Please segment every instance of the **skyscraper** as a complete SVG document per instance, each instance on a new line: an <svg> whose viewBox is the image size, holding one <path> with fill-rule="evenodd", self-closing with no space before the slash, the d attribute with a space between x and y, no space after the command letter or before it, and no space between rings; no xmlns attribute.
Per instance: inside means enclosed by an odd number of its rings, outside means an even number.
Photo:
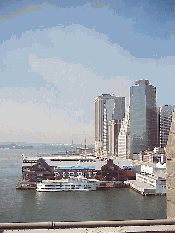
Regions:
<svg viewBox="0 0 175 233"><path fill-rule="evenodd" d="M108 154L109 148L109 121L114 120L118 120L122 121L122 120L125 115L125 97L117 97L113 95L107 94L103 94L100 96L96 97L95 102L95 149L96 153L101 153L102 150L103 154Z"/></svg>
<svg viewBox="0 0 175 233"><path fill-rule="evenodd" d="M164 105L158 108L159 116L159 139L160 147L162 148L166 147L168 138L171 125L173 112L175 108L175 105Z"/></svg>
<svg viewBox="0 0 175 233"><path fill-rule="evenodd" d="M130 87L130 133L131 137L130 146L130 150L131 156L136 153L136 154L144 150L153 149L153 148L158 146L158 118L156 106L156 87L152 86L149 82L148 80L139 80L137 81L136 81L134 86Z"/></svg>
<svg viewBox="0 0 175 233"><path fill-rule="evenodd" d="M126 113L124 118L122 122L120 132L118 138L118 157L126 159L130 158L130 108L129 105L126 109Z"/></svg>

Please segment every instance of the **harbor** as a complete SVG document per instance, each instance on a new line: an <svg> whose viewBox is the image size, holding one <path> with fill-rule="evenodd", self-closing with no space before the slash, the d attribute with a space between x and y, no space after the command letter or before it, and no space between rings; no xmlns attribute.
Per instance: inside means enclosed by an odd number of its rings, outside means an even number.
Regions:
<svg viewBox="0 0 175 233"><path fill-rule="evenodd" d="M75 188L74 183L67 183L67 188L62 188L68 180L75 178L82 177L88 182L92 179L96 180L97 184L95 190L99 190L115 188L130 188L144 196L166 195L166 167L158 163L139 162L136 160L132 161L128 159L121 160L117 157L105 156L107 157L101 155L95 156L92 149L90 151L87 147L85 138L85 146L77 147L73 151L73 142L72 140L71 150L60 151L51 154L39 153L34 157L29 157L22 154L22 174L20 179L16 186L16 190L38 190L36 186L43 186L43 191L79 191L79 188ZM91 190L90 186L82 186L81 190L87 191ZM46 186L55 187L53 188L44 188L44 182ZM57 182L58 189L57 190L55 182ZM46 184L50 181L50 184ZM79 185L82 185L80 181Z"/></svg>
<svg viewBox="0 0 175 233"><path fill-rule="evenodd" d="M60 156L41 157L35 158L26 157L22 154L22 175L17 185L16 184L16 189L36 189L37 183L45 180L56 181L69 179L74 178L81 176L89 180L94 179L98 181L97 189L112 188L128 187L129 186L123 182L127 180L135 179L135 173L131 166L125 164L125 170L119 166L119 162L115 159L115 160L90 156L84 156L86 157L78 156L72 156L68 157ZM114 164L118 162L118 165Z"/></svg>
<svg viewBox="0 0 175 233"><path fill-rule="evenodd" d="M40 154L35 157L28 157L22 154L22 175L17 185L16 184L16 189L27 190L38 190L37 186L44 184L42 183L50 182L50 186L55 186L54 182L60 185L65 185L66 180L72 179L71 182L79 177L84 177L89 183L92 179L97 181L96 190L106 189L111 188L119 188L128 187L130 186L123 181L129 180L136 179L136 174L130 162L129 163L124 161L123 160L124 164L120 162L115 158L104 157L96 156L92 153L88 154L86 152L88 149L85 144L84 150L80 147L74 151L66 151L66 153L62 152L58 152L57 154L48 155ZM75 187L75 185L70 183L69 191L77 190ZM47 189L53 191L58 191L62 189L59 186L59 190L55 189L56 190ZM73 149L73 141L71 146ZM86 186L86 190L90 190L91 188L87 189ZM80 185L82 185L80 181ZM83 190L85 190L84 186ZM65 189L62 190L65 191Z"/></svg>
<svg viewBox="0 0 175 233"><path fill-rule="evenodd" d="M166 219L166 196L150 196L149 198L145 198L140 194L130 188L103 188L99 191L85 192L36 192L35 189L31 190L25 189L16 189L16 186L22 175L22 166L21 149L12 149L10 150L3 150L0 156L1 164L0 163L1 170L0 179L3 189L1 189L1 207L0 211L1 217L1 222L42 222L53 221L57 222L64 221L102 221L109 220L144 219ZM61 151L65 148L54 146L43 145L39 146L36 146L32 149L27 149L22 152L27 157L35 158L38 153L50 154L57 153L59 149ZM126 163L119 161L119 164L122 168ZM102 184L106 184L104 180ZM29 162L28 165L32 165Z"/></svg>
<svg viewBox="0 0 175 233"><path fill-rule="evenodd" d="M77 147L73 151L73 142L72 140L71 150L59 151L56 153L49 154L41 153L34 157L29 157L22 154L22 175L15 189L28 190L37 190L37 184L50 182L50 186L55 186L55 182L63 184L69 179L75 179L78 177L84 177L88 182L92 179L97 180L96 190L116 188L130 188L144 196L153 195L153 196L160 195L166 195L166 167L158 163L150 163L141 161L125 159L121 160L120 158L108 156L95 156L93 150L89 151L86 145L86 139L85 142L85 147ZM72 182L66 190L73 191L78 191ZM50 191L65 191L59 187L59 190L54 189ZM91 190L84 186L83 190Z"/></svg>

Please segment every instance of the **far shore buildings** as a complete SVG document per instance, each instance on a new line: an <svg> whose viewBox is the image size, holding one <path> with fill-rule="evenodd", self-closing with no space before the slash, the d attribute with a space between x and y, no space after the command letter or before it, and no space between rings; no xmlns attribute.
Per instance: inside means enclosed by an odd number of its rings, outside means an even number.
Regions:
<svg viewBox="0 0 175 233"><path fill-rule="evenodd" d="M95 102L95 150L96 154L103 154L104 156L111 155L118 153L118 135L120 130L121 124L122 121L125 115L125 97L119 97L109 94L103 94L100 96L96 97Z"/></svg>
<svg viewBox="0 0 175 233"><path fill-rule="evenodd" d="M95 149L96 155L103 155L104 157L111 156L117 156L124 159L130 159L144 161L152 161L158 157L160 155L166 154L164 148L166 147L172 121L172 117L175 107L175 105L164 105L160 107L156 108L156 87L150 84L148 80L142 79L134 82L136 84L130 87L130 106L127 107L125 113L125 97L119 97L109 94L103 94L95 98ZM162 156L161 161L166 160Z"/></svg>

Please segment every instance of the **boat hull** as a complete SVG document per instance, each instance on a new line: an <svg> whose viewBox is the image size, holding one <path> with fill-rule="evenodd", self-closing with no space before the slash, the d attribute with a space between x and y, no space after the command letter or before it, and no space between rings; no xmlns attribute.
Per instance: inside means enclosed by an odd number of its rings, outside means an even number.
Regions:
<svg viewBox="0 0 175 233"><path fill-rule="evenodd" d="M37 183L37 186L36 191L41 192L58 192L65 191L63 192L74 191L94 191L96 190L98 185L98 181L93 179L94 180L88 180L87 178L81 177L76 177L72 178L59 180L50 180L42 181L41 183Z"/></svg>

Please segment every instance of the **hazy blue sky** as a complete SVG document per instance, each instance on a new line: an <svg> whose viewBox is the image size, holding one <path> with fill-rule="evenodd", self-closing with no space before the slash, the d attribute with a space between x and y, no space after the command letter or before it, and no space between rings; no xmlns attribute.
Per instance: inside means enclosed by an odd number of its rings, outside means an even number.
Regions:
<svg viewBox="0 0 175 233"><path fill-rule="evenodd" d="M129 102L129 87L139 79L149 79L152 85L157 86L157 106L168 104L175 104L175 1L167 0L118 0L96 1L91 2L83 0L50 0L46 2L42 0L14 0L8 1L0 0L0 7L0 114L0 141L49 142L60 142L71 143L72 138L76 144L82 142L86 133L87 143L94 142L94 107L95 97L104 93L114 93L118 96L126 96L128 106Z"/></svg>

